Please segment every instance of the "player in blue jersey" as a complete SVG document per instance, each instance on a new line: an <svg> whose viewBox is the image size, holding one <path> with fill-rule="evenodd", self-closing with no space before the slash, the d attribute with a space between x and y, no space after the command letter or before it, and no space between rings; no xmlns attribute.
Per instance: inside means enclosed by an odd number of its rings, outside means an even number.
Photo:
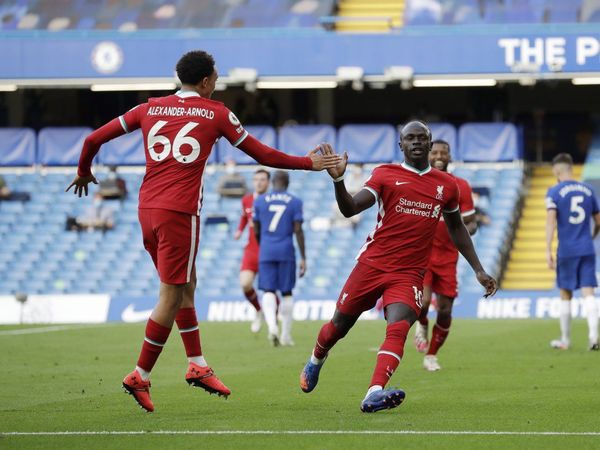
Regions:
<svg viewBox="0 0 600 450"><path fill-rule="evenodd" d="M301 199L287 192L289 182L289 174L284 171L275 171L272 178L272 190L256 198L254 204L254 230L260 247L259 256L259 289L263 290L262 307L268 328L268 337L271 343L275 346L281 345L290 346L294 345L291 335L293 304L292 291L295 285L296 277L296 261L293 237L295 235L301 259L299 265L299 276L303 277L306 269L304 236L302 228L303 216ZM276 291L280 291L282 300L279 309L279 313L281 320L281 334L278 333Z"/></svg>
<svg viewBox="0 0 600 450"><path fill-rule="evenodd" d="M561 339L551 341L551 347L559 349L568 349L570 345L571 300L574 290L581 289L584 298L586 314L589 328L589 350L599 350L598 337L598 310L593 288L597 286L595 256L593 240L600 230L600 212L595 194L591 186L574 180L572 168L573 164L572 157L566 153L560 153L552 161L553 172L559 182L548 190L546 198L547 217L546 228L547 265L556 271L561 300L560 317ZM556 261L551 248L554 233L558 229L558 252ZM593 231L591 222L592 218L594 223Z"/></svg>

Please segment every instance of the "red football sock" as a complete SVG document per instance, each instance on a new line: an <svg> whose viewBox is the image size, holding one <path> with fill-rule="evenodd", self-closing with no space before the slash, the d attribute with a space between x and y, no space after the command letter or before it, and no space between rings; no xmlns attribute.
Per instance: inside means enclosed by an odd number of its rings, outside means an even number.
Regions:
<svg viewBox="0 0 600 450"><path fill-rule="evenodd" d="M441 318L440 318L439 314L432 331L432 335L430 345L426 355L436 355L440 348L444 343L448 335L452 319L449 317Z"/></svg>
<svg viewBox="0 0 600 450"><path fill-rule="evenodd" d="M325 358L330 350L340 339L344 337L346 333L339 331L335 326L331 320L321 328L317 340L313 353L316 358L321 359Z"/></svg>
<svg viewBox="0 0 600 450"><path fill-rule="evenodd" d="M252 288L252 290L247 292L243 292L248 302L250 302L257 312L261 310L261 308L256 291Z"/></svg>
<svg viewBox="0 0 600 450"><path fill-rule="evenodd" d="M431 342L429 345L429 350L427 350L427 355L436 355L440 348L444 343L450 332L450 325L452 322L452 317L445 317L441 318L440 318L439 314L431 333Z"/></svg>
<svg viewBox="0 0 600 450"><path fill-rule="evenodd" d="M189 308L181 308L177 314L175 320L179 329L186 352L187 357L193 357L202 355L199 330L196 312L194 306Z"/></svg>
<svg viewBox="0 0 600 450"><path fill-rule="evenodd" d="M149 319L146 326L144 343L143 344L137 364L141 368L148 372L151 372L167 340L171 330L171 328L165 327Z"/></svg>
<svg viewBox="0 0 600 450"><path fill-rule="evenodd" d="M378 385L384 388L398 366L403 355L404 347L407 335L411 325L408 321L400 321L388 325L386 329L386 337L378 353L376 366L371 381L370 386Z"/></svg>

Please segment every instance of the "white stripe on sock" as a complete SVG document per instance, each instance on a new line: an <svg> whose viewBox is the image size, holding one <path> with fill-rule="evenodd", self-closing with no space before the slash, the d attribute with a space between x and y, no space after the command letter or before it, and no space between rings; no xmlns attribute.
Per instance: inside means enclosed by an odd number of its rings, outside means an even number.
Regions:
<svg viewBox="0 0 600 450"><path fill-rule="evenodd" d="M153 345L159 346L162 347L166 344L164 343L160 343L151 339L147 337L145 337L144 340L149 343Z"/></svg>
<svg viewBox="0 0 600 450"><path fill-rule="evenodd" d="M383 350L381 350L377 353L380 354L384 354L389 355L394 357L400 361L401 361L401 357L398 355L392 352Z"/></svg>

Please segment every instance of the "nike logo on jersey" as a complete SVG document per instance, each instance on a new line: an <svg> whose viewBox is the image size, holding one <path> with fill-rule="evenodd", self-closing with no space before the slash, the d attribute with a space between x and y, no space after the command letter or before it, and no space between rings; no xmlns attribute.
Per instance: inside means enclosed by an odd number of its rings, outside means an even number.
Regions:
<svg viewBox="0 0 600 450"><path fill-rule="evenodd" d="M411 182L402 182L396 181L396 185L398 186L399 185L408 184Z"/></svg>

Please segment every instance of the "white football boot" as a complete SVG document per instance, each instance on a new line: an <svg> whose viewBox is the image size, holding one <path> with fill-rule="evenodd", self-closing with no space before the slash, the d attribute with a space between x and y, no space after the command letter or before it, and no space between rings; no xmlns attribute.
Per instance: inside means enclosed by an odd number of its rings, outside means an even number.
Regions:
<svg viewBox="0 0 600 450"><path fill-rule="evenodd" d="M251 323L251 329L252 333L259 333L262 328L262 326L264 322L264 315L262 311L256 311L254 320Z"/></svg>
<svg viewBox="0 0 600 450"><path fill-rule="evenodd" d="M423 365L424 369L431 372L438 371L442 368L441 367L438 362L437 356L435 355L426 355L423 361Z"/></svg>

